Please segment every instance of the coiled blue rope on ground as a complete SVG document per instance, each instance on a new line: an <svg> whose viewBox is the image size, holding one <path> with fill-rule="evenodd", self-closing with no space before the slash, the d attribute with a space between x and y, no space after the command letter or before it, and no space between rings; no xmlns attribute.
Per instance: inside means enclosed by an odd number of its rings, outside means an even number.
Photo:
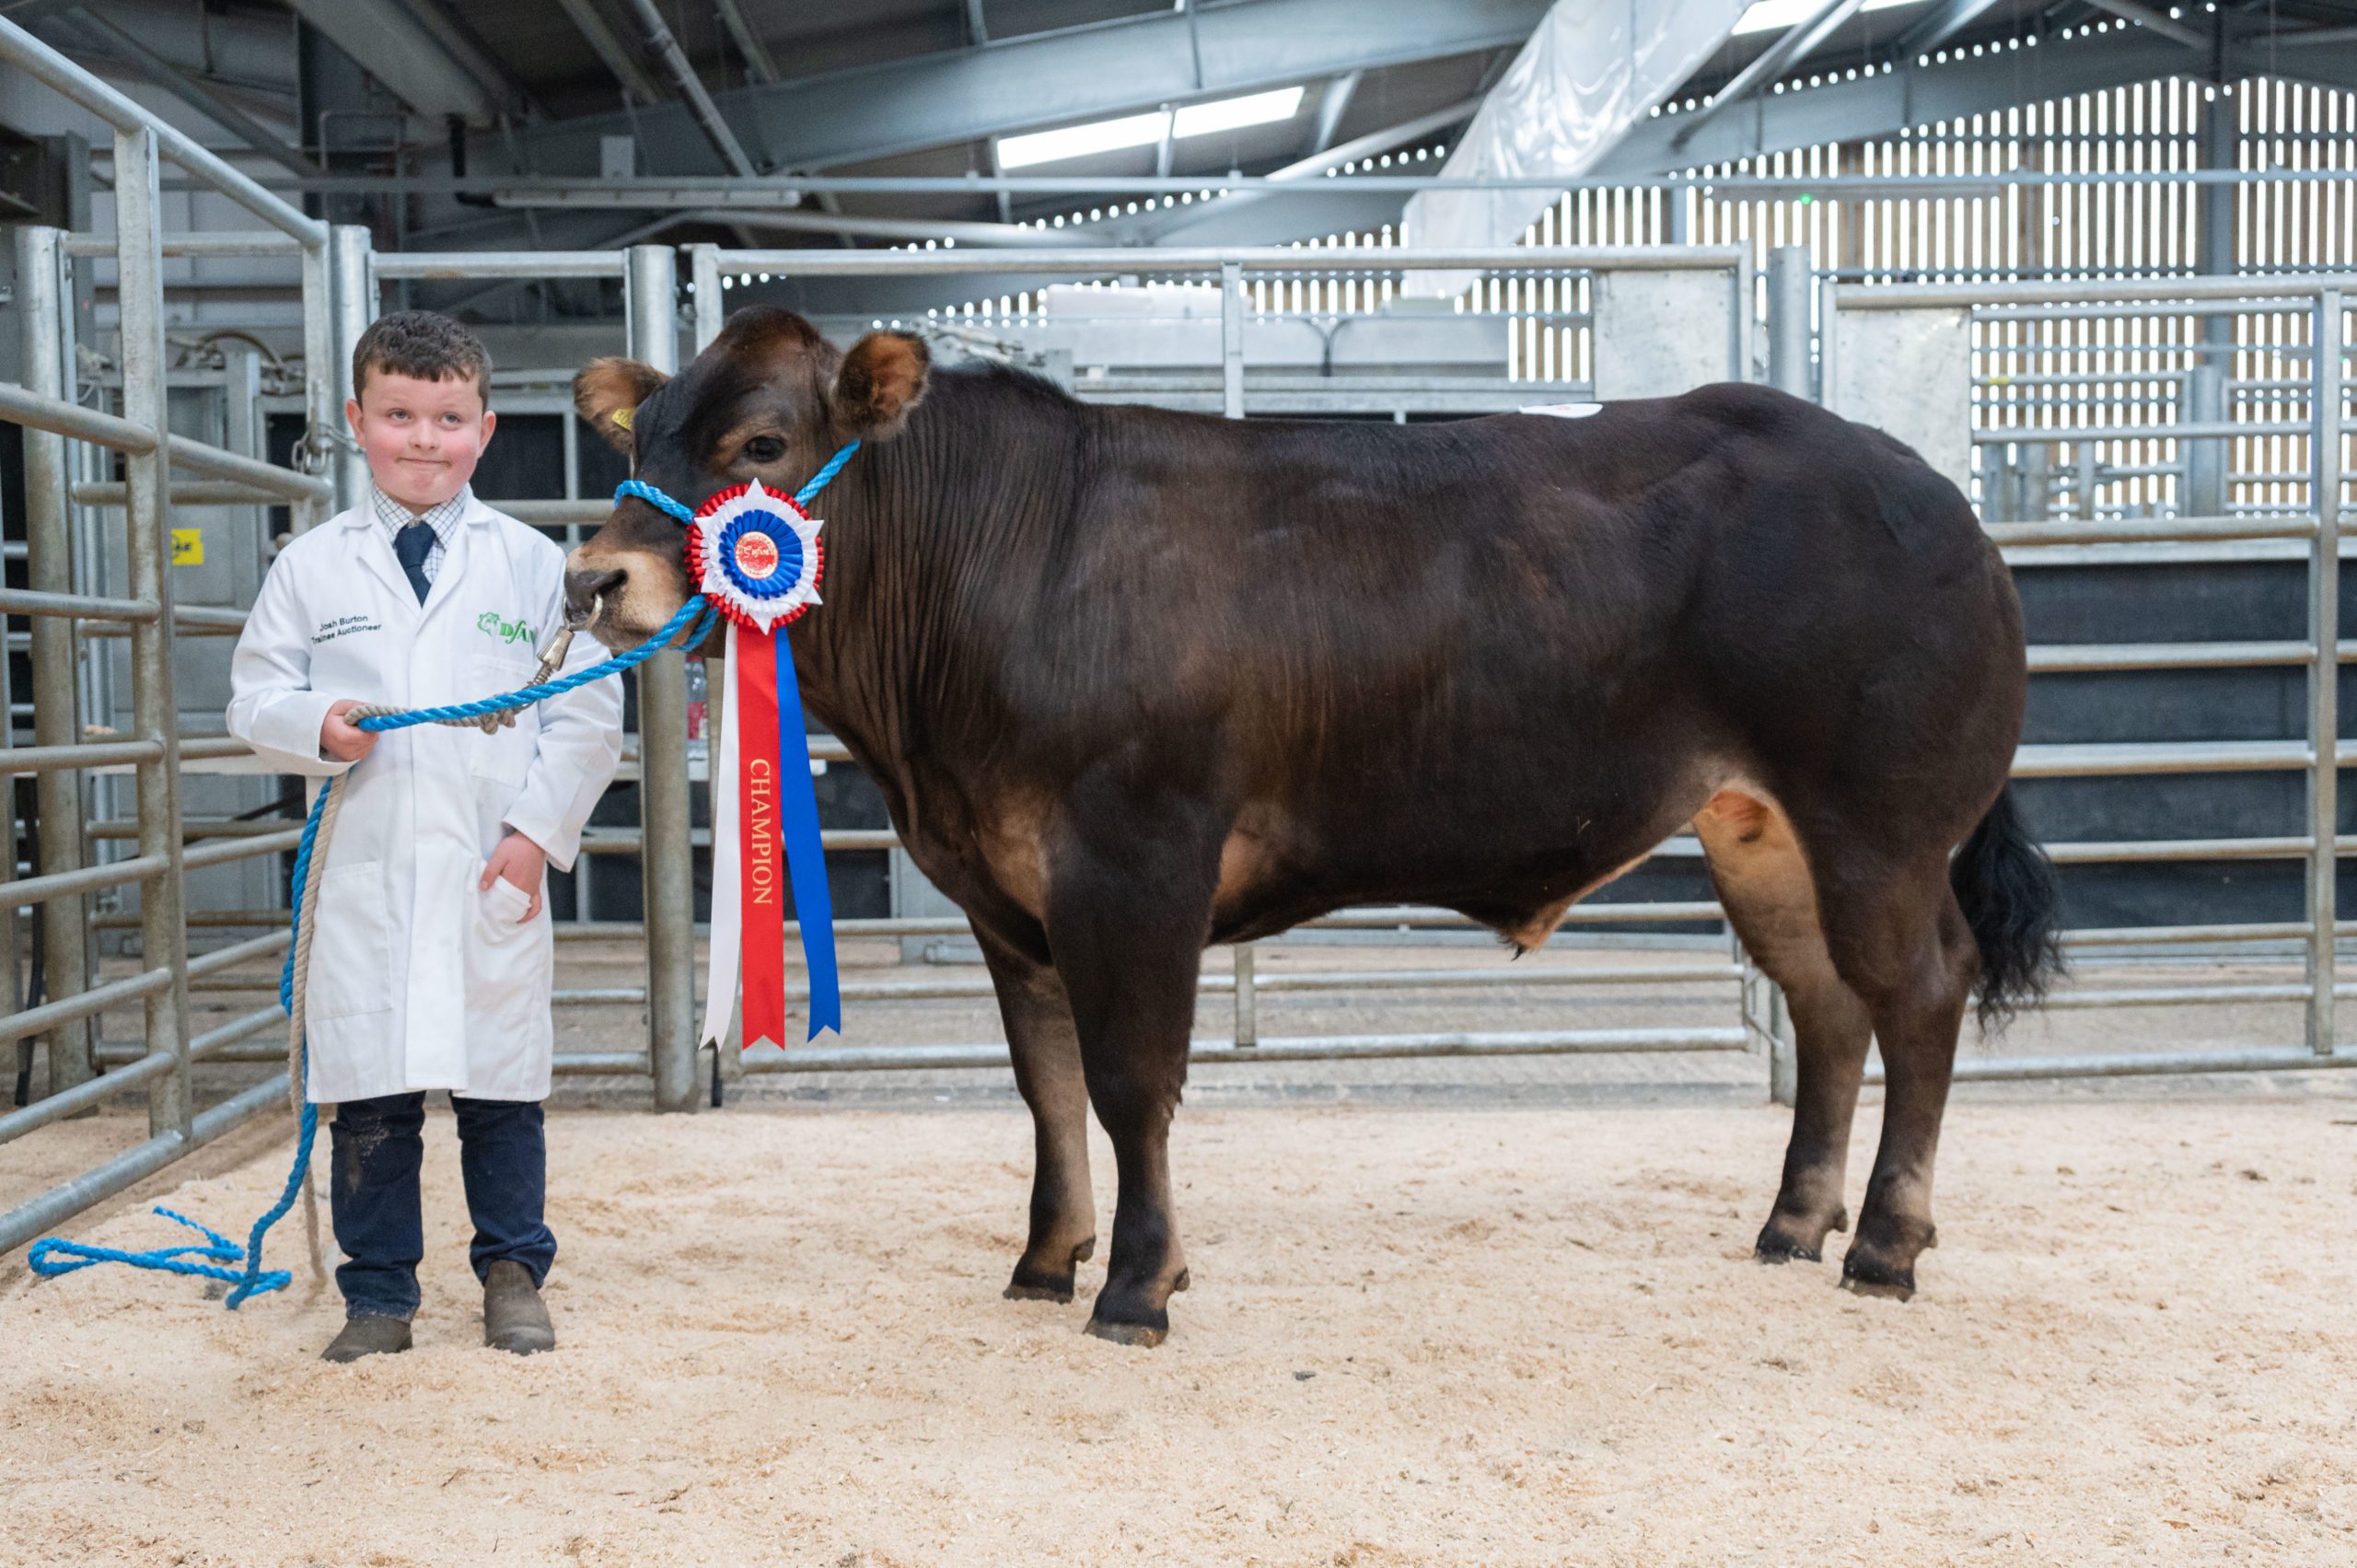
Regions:
<svg viewBox="0 0 2357 1568"><path fill-rule="evenodd" d="M292 1272L261 1268L265 1236L294 1206L311 1162L318 1127L318 1107L306 1098L301 1103L297 1145L287 1181L277 1202L254 1223L242 1253L234 1242L197 1222L159 1205L153 1212L204 1235L206 1242L136 1251L88 1245L54 1237L39 1240L28 1250L27 1264L37 1275L55 1277L104 1262L222 1281L231 1286L225 1302L233 1311L250 1297L289 1286ZM691 597L668 623L641 645L575 673L513 691L464 703L372 715L357 720L357 727L380 732L433 723L455 724L540 703L631 668L675 645L693 648L711 633L718 613L701 595ZM302 950L303 891L333 785L332 779L324 782L307 819L293 866L289 947L280 980L280 1005L293 1016L297 954ZM305 1063L300 1051L290 1063L291 1084L299 1094ZM222 1266L243 1260L238 1270Z"/></svg>

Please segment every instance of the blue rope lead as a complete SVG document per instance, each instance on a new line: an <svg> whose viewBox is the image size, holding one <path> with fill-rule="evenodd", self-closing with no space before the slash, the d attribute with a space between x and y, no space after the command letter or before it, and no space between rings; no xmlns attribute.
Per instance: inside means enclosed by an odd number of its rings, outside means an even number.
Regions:
<svg viewBox="0 0 2357 1568"><path fill-rule="evenodd" d="M361 718L355 727L372 731L393 730L425 724L464 722L543 702L630 668L669 647L684 627L690 633L679 645L690 648L701 644L712 632L719 612L700 595L692 595L663 628L636 648L586 669L544 683L468 703Z"/></svg>
<svg viewBox="0 0 2357 1568"><path fill-rule="evenodd" d="M318 1127L318 1106L306 1098L302 1104L297 1145L288 1179L276 1202L253 1224L244 1250L221 1234L160 1205L153 1212L204 1235L207 1242L135 1251L84 1244L55 1237L41 1239L29 1249L26 1262L36 1274L53 1278L103 1262L216 1280L231 1284L226 1305L233 1311L250 1297L289 1286L291 1272L261 1268L265 1234L294 1207L312 1158ZM428 723L465 720L541 702L630 668L670 646L682 629L693 625L682 646L697 646L710 632L718 613L700 595L691 597L667 624L639 647L555 680L467 703L362 719L357 727L379 732ZM335 781L324 781L307 819L292 872L289 945L279 985L281 1007L292 1015L296 957L302 927L302 897L323 810ZM297 1074L307 1072L307 1046L292 1067ZM243 1267L236 1271L217 1265L242 1260Z"/></svg>
<svg viewBox="0 0 2357 1568"><path fill-rule="evenodd" d="M692 525L698 517L695 511L651 483L633 477L617 485L614 498L618 502L626 497L634 497L652 505L683 525ZM810 502L839 472L862 446L861 441L855 439L838 450L792 498L796 507L807 507Z"/></svg>

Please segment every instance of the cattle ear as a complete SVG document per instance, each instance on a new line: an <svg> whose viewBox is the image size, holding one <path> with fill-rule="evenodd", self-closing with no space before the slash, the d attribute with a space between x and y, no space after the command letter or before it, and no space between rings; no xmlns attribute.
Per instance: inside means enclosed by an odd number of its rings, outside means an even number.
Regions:
<svg viewBox="0 0 2357 1568"><path fill-rule="evenodd" d="M637 407L669 377L642 362L620 357L600 357L577 373L574 385L575 405L582 418L608 442L627 456L633 450L633 417Z"/></svg>
<svg viewBox="0 0 2357 1568"><path fill-rule="evenodd" d="M849 350L836 374L830 398L835 423L846 435L865 439L882 439L897 434L909 412L922 400L929 373L930 354L924 341L911 334L877 331L863 337Z"/></svg>

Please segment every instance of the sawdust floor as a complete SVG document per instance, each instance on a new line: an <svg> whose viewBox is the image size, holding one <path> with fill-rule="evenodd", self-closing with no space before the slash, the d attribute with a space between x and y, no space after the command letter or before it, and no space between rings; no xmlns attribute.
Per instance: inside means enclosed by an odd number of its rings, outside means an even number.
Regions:
<svg viewBox="0 0 2357 1568"><path fill-rule="evenodd" d="M0 1561L230 1564L1248 1562L1309 1563L2351 1562L2357 1546L2357 1104L2347 1080L2316 1075L2295 1095L2127 1090L2066 1103L1968 1090L1951 1114L1940 1176L1943 1236L1911 1305L1856 1299L1834 1288L1834 1265L1761 1269L1746 1259L1784 1140L1785 1114L1742 1105L1457 1109L1225 1107L1183 1112L1176 1150L1194 1283L1159 1351L1120 1349L1079 1333L1101 1260L1074 1306L1004 1303L996 1293L1019 1242L1031 1137L1021 1111L990 1106L895 1111L750 1105L688 1119L579 1109L551 1119L558 1353L521 1361L480 1349L447 1113L429 1123L427 1298L413 1353L336 1369L313 1360L340 1314L301 1288L227 1314L192 1281L102 1270L36 1283L12 1257L0 1275ZM258 1213L283 1176L284 1120L231 1137L152 1191L226 1229ZM121 1202L73 1229L118 1245L154 1246L170 1226ZM1852 1168L1854 1202L1878 1116L1866 1112ZM273 1255L295 1262L298 1225Z"/></svg>

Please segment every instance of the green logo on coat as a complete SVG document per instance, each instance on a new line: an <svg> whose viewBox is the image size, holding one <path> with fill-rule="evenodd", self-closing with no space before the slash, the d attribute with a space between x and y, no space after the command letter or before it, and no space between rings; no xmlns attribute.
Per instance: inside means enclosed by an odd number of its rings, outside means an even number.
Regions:
<svg viewBox="0 0 2357 1568"><path fill-rule="evenodd" d="M523 620L505 621L494 611L486 611L478 619L477 627L481 633L509 645L522 642L530 645L534 641L532 630Z"/></svg>

